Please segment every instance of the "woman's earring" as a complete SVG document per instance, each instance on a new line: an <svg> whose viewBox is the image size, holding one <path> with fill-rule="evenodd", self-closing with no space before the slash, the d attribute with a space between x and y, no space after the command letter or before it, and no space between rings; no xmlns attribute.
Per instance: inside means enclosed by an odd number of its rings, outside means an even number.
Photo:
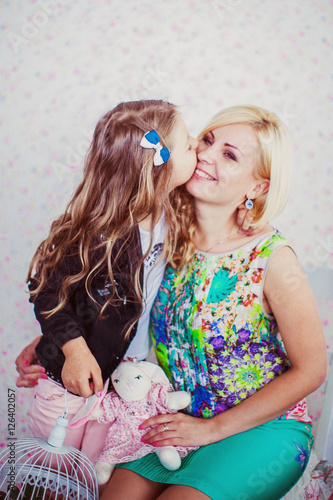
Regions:
<svg viewBox="0 0 333 500"><path fill-rule="evenodd" d="M252 200L248 198L245 202L245 206L247 210L251 210L252 209L254 205Z"/></svg>

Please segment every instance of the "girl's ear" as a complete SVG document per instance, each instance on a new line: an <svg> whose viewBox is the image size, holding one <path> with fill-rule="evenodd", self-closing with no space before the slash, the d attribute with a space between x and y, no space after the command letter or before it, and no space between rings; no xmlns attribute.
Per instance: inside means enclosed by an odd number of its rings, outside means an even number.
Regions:
<svg viewBox="0 0 333 500"><path fill-rule="evenodd" d="M265 179L266 180L259 181L251 192L247 194L247 197L252 200L268 192L270 184L270 181Z"/></svg>

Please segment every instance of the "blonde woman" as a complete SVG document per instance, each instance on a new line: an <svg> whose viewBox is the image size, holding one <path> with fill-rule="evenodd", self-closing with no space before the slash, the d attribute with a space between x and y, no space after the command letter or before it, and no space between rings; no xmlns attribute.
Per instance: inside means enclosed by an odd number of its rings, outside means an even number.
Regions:
<svg viewBox="0 0 333 500"><path fill-rule="evenodd" d="M202 446L183 459L181 468L173 473L159 466L154 454L116 469L102 495L101 499L166 500L278 500L294 485L303 473L312 446L311 421L307 412L305 397L324 382L326 375L325 341L320 319L312 293L295 255L287 240L270 222L283 208L287 200L292 168L292 150L289 135L283 123L273 114L255 106L237 106L223 111L215 116L199 137L197 168L186 187L193 204L192 223L181 237L175 261L179 265L168 267L152 310L151 331L158 361L168 375L175 389L191 392L192 400L185 414L161 415L148 419L140 428L147 430L142 440L157 447L167 445ZM253 217L253 225L260 227L258 233L247 236L237 229L237 207L245 202Z"/></svg>

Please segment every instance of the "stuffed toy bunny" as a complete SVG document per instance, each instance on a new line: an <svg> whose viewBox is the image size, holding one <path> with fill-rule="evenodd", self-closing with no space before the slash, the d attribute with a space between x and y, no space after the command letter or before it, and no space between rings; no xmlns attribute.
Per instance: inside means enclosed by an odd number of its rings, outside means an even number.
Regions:
<svg viewBox="0 0 333 500"><path fill-rule="evenodd" d="M139 425L148 418L158 414L173 413L188 406L191 397L186 391L174 391L165 374L158 365L143 361L123 361L112 374L111 378L114 390L106 394L106 386L104 390L104 397L91 396L88 409L84 405L76 415L68 427L75 428L84 424L89 418L97 419L100 423L111 423L101 454L95 465L99 484L103 484L108 481L116 464L135 460L153 452L157 454L162 465L171 471L180 468L182 458L191 450L198 449L194 447L180 447L166 446L158 448L142 442L141 438L148 430L139 430Z"/></svg>

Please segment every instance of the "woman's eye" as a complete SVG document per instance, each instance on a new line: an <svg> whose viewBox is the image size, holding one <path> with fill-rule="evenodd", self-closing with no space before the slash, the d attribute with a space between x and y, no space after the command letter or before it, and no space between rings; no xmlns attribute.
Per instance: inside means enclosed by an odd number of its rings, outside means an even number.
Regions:
<svg viewBox="0 0 333 500"><path fill-rule="evenodd" d="M139 375L134 378L140 380L142 377L143 376Z"/></svg>
<svg viewBox="0 0 333 500"><path fill-rule="evenodd" d="M226 157L234 161L236 161L236 158L234 154L228 151L227 150L224 154Z"/></svg>
<svg viewBox="0 0 333 500"><path fill-rule="evenodd" d="M119 381L119 379L114 379L113 383L117 384Z"/></svg>
<svg viewBox="0 0 333 500"><path fill-rule="evenodd" d="M212 140L210 138L206 137L204 137L203 140L205 143L205 144L210 145L212 145Z"/></svg>

